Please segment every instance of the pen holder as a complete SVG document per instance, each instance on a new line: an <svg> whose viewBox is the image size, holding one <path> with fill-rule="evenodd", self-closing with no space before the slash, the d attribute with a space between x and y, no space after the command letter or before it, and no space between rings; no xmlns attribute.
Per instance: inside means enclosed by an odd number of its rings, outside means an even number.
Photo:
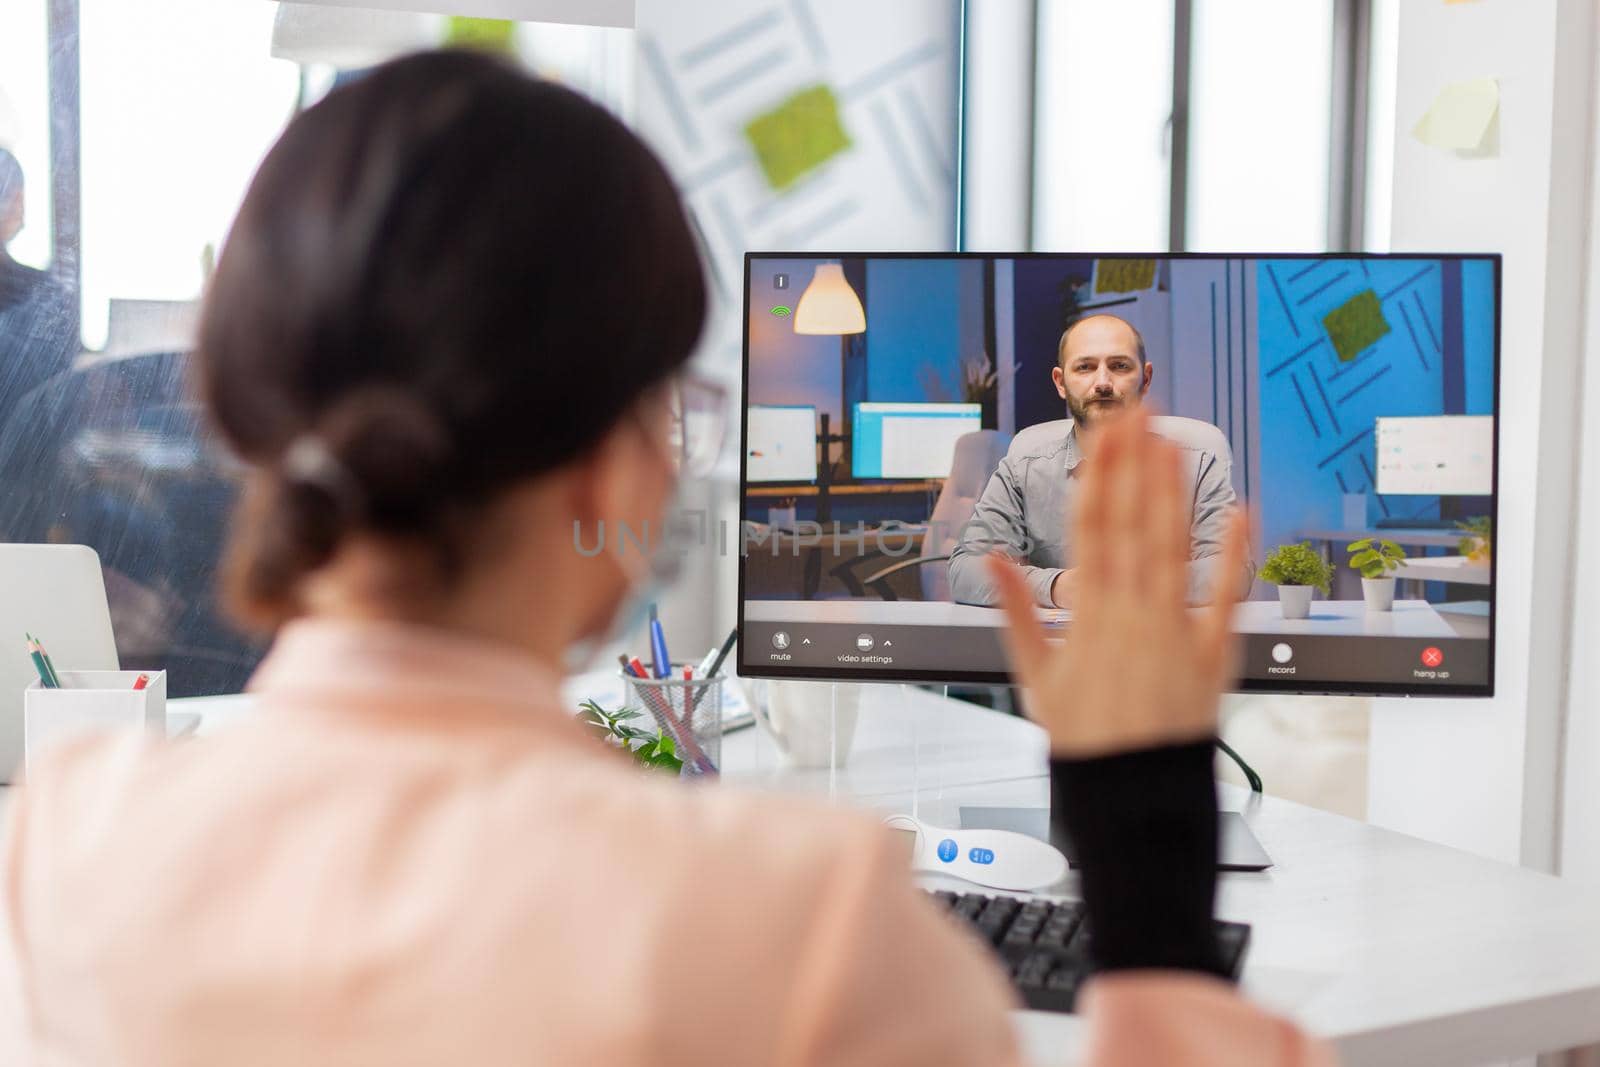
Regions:
<svg viewBox="0 0 1600 1067"><path fill-rule="evenodd" d="M723 680L720 676L687 680L682 677L683 664L675 664L673 676L665 678L638 678L629 673L623 673L627 706L641 708L650 714L660 730L674 741L677 755L684 761L683 776L712 776L717 774L721 761Z"/></svg>
<svg viewBox="0 0 1600 1067"><path fill-rule="evenodd" d="M71 738L90 733L110 731L142 731L160 739L166 735L165 721L167 680L165 671L67 671L60 671L62 688L45 689L36 681L24 693L24 759L29 766L46 750ZM149 676L149 683L142 691L133 688L141 673Z"/></svg>

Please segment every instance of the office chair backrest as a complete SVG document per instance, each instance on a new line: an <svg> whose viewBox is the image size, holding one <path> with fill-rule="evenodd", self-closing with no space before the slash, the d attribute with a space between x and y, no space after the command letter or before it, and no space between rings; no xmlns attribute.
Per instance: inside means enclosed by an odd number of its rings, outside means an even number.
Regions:
<svg viewBox="0 0 1600 1067"><path fill-rule="evenodd" d="M1212 453L1219 456L1228 463L1231 471L1232 456L1230 444L1224 432L1213 424L1200 420L1175 416L1155 416L1150 419L1152 429L1156 434L1178 445Z"/></svg>
<svg viewBox="0 0 1600 1067"><path fill-rule="evenodd" d="M972 517L978 500L1011 444L1012 435L993 430L980 430L963 436L956 441L952 470L938 497L930 518L930 531L923 541L921 554L924 558L948 556L955 547L962 529ZM925 566L918 568L925 601L949 601L948 566Z"/></svg>
<svg viewBox="0 0 1600 1067"><path fill-rule="evenodd" d="M1228 464L1231 476L1232 453L1228 438L1217 426L1202 420L1176 416L1153 416L1150 421L1151 427L1156 434L1181 447L1212 453ZM1036 424L1019 431L1014 442L1019 453L1063 439L1072 426L1072 419L1061 419Z"/></svg>
<svg viewBox="0 0 1600 1067"><path fill-rule="evenodd" d="M118 670L119 662L100 562L95 551L82 545L0 544L0 663L0 784L14 781L23 758L23 692L38 677L26 647L25 634L30 632L44 644L58 670Z"/></svg>

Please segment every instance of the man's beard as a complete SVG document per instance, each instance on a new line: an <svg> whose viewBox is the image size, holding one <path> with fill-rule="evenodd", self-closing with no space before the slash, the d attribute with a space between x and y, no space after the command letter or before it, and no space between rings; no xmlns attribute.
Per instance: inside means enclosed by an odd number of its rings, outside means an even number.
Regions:
<svg viewBox="0 0 1600 1067"><path fill-rule="evenodd" d="M1079 401L1069 396L1068 401L1069 412L1076 423L1083 426L1091 426L1103 419L1131 406L1133 402L1128 398L1105 397L1101 398L1092 397L1085 401Z"/></svg>

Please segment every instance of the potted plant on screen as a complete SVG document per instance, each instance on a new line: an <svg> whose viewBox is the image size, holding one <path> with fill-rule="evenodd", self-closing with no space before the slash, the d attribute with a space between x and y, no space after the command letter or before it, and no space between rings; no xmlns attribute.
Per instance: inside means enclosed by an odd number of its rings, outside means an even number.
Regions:
<svg viewBox="0 0 1600 1067"><path fill-rule="evenodd" d="M1406 557L1405 551L1388 539L1366 538L1347 545L1347 551L1351 554L1348 566L1362 574L1363 590L1367 610L1375 612L1392 612L1395 593L1395 580L1392 573Z"/></svg>
<svg viewBox="0 0 1600 1067"><path fill-rule="evenodd" d="M1313 591L1320 589L1327 597L1335 568L1307 543L1280 545L1268 555L1259 573L1261 579L1277 586L1282 616L1286 619L1303 619L1308 618Z"/></svg>
<svg viewBox="0 0 1600 1067"><path fill-rule="evenodd" d="M1461 554L1474 563L1485 564L1489 562L1492 552L1492 518L1488 516L1481 516L1469 520L1458 522L1456 527L1464 533L1460 545Z"/></svg>

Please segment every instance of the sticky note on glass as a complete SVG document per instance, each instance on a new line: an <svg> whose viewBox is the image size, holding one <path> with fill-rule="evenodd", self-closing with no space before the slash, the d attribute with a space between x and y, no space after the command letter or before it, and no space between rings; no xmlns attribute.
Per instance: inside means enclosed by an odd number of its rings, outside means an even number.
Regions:
<svg viewBox="0 0 1600 1067"><path fill-rule="evenodd" d="M1476 151L1482 149L1498 110L1499 94L1497 79L1486 78L1454 83L1441 89L1429 109L1412 129L1412 136L1423 143L1436 148L1461 151Z"/></svg>
<svg viewBox="0 0 1600 1067"><path fill-rule="evenodd" d="M448 47L472 48L491 52L514 53L516 26L513 20L452 16L448 20L444 45Z"/></svg>
<svg viewBox="0 0 1600 1067"><path fill-rule="evenodd" d="M1391 328L1383 313L1380 300L1374 290L1367 288L1324 316L1323 323L1340 362L1349 362L1390 332Z"/></svg>
<svg viewBox="0 0 1600 1067"><path fill-rule="evenodd" d="M756 117L745 126L744 132L771 187L776 190L785 189L816 168L851 147L852 143L842 123L837 99L830 87L819 85L795 93L773 110Z"/></svg>
<svg viewBox="0 0 1600 1067"><path fill-rule="evenodd" d="M1096 261L1094 293L1107 294L1145 291L1155 287L1157 261L1153 259L1113 259Z"/></svg>

